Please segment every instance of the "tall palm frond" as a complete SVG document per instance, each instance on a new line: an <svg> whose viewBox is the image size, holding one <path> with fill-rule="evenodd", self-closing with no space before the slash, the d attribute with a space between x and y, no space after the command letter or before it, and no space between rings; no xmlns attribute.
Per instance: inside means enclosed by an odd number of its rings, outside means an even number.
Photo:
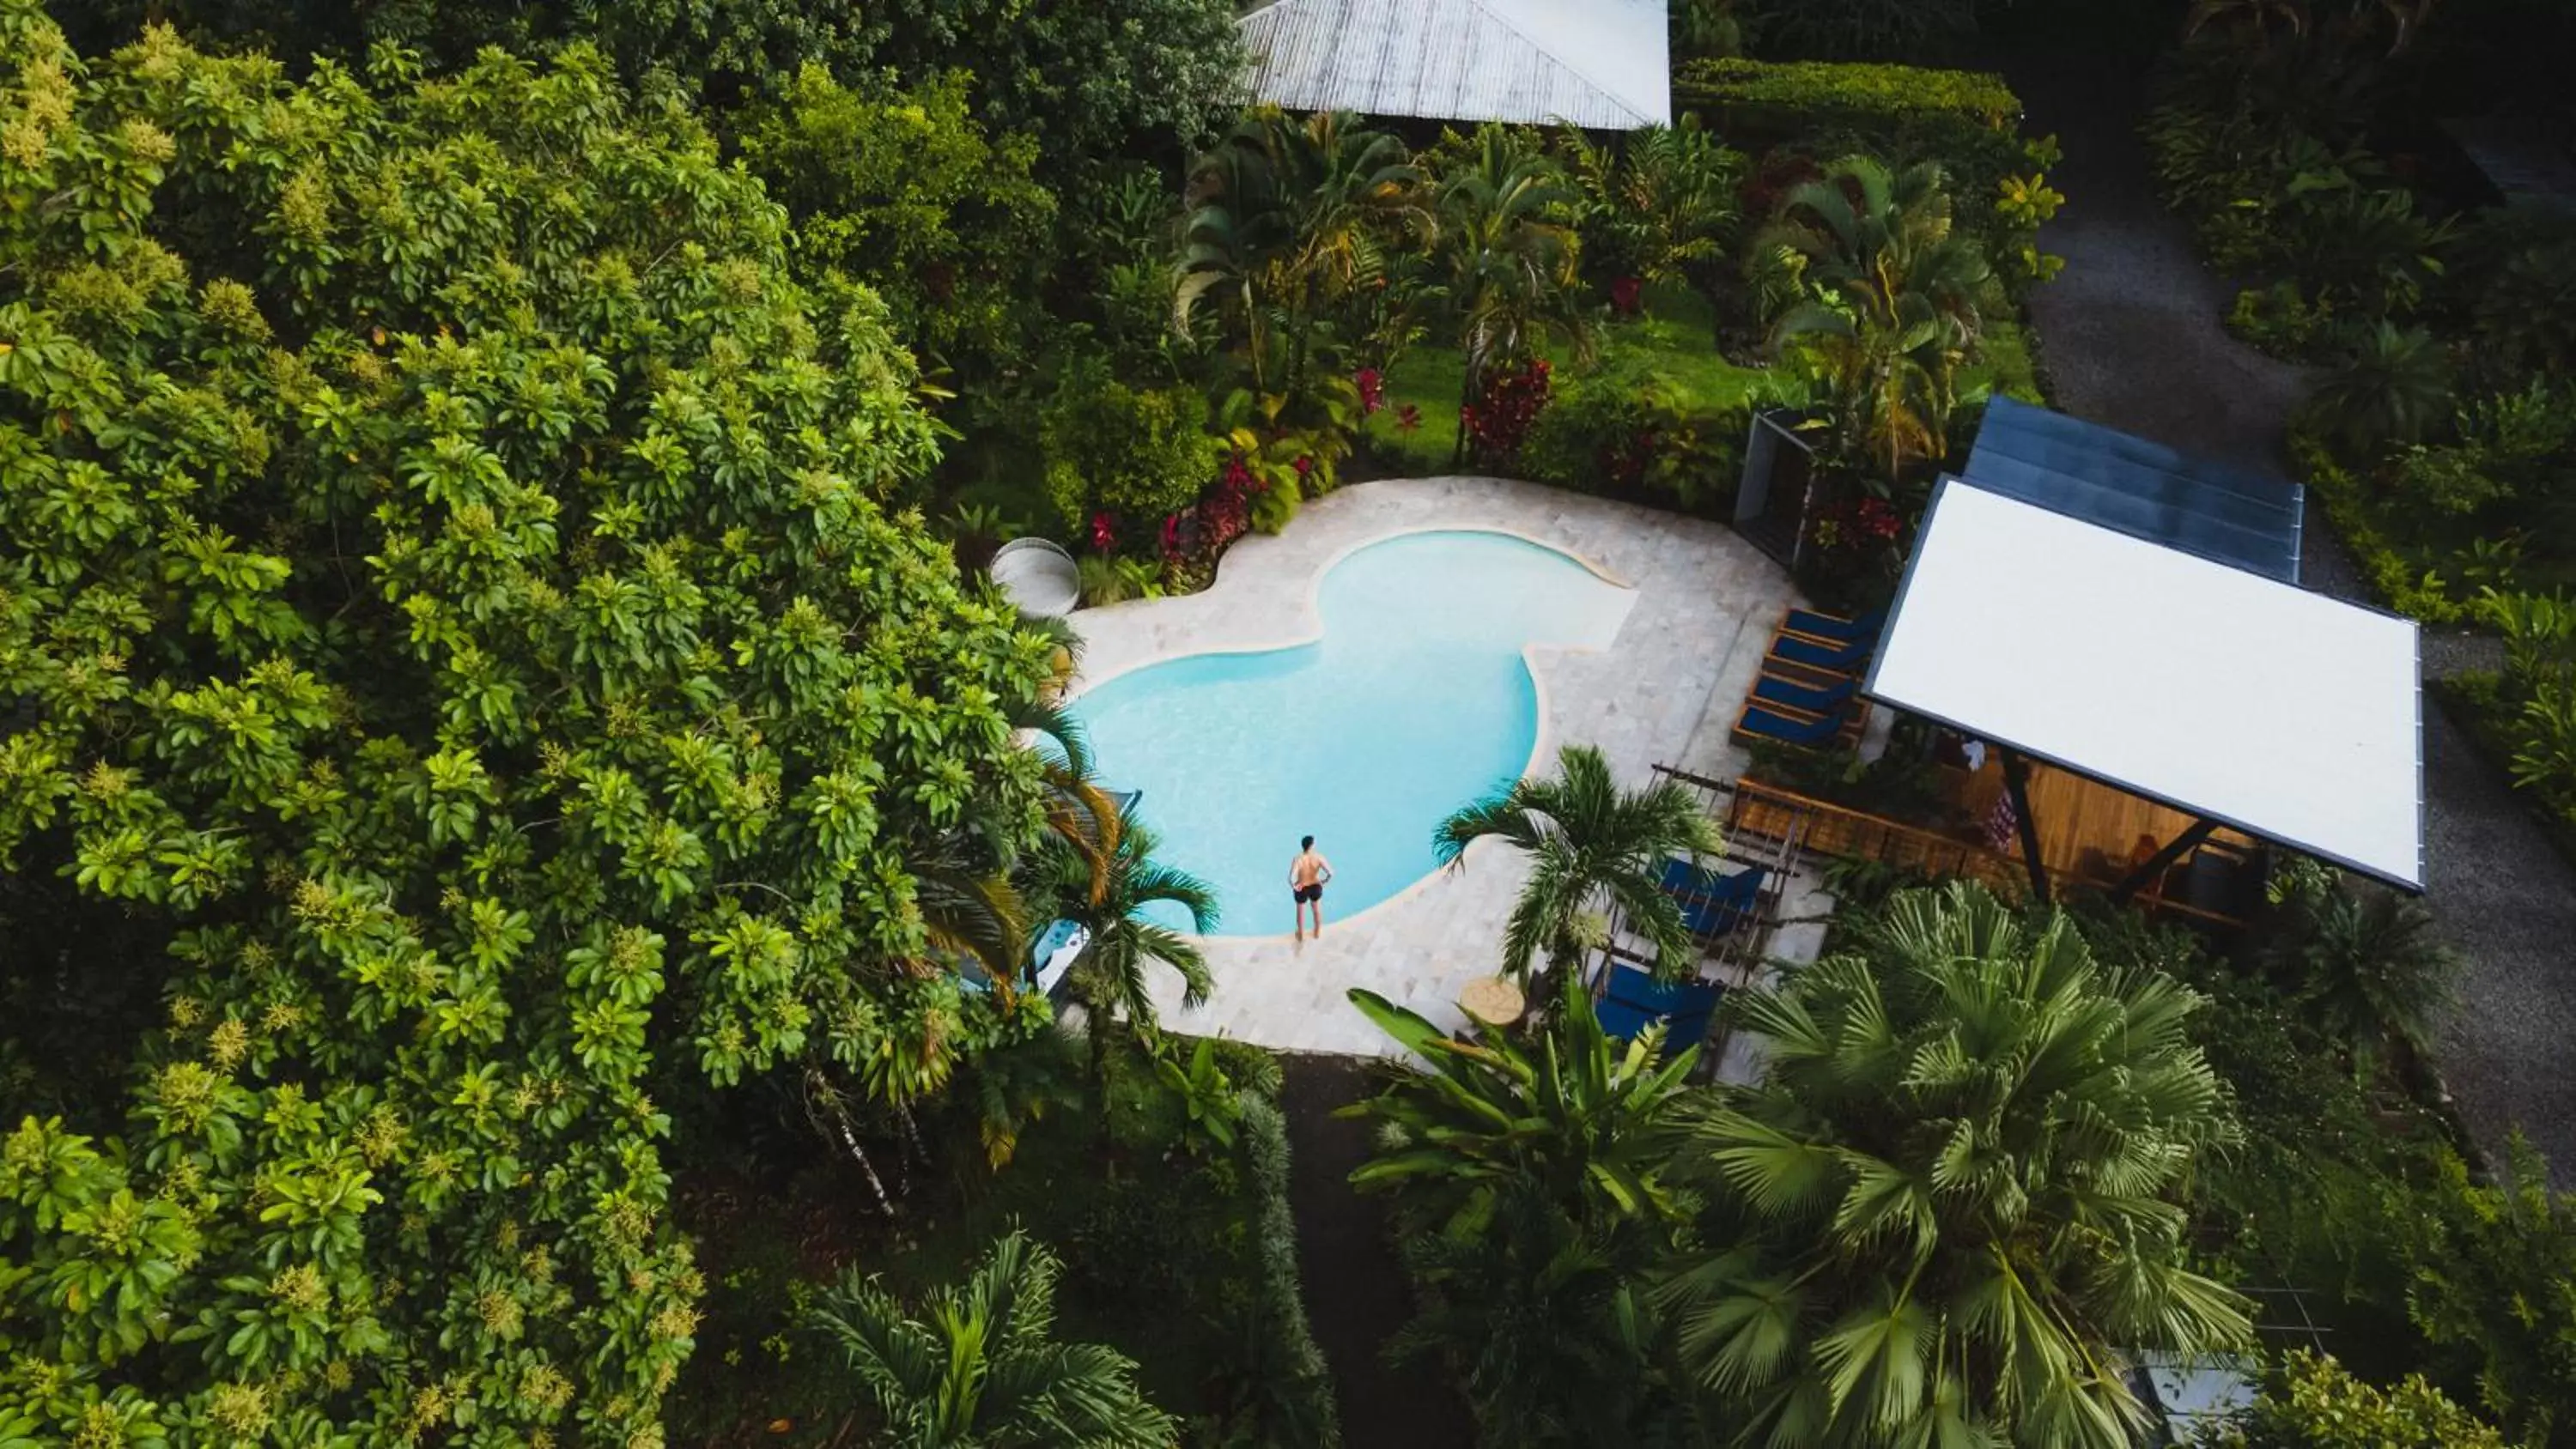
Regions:
<svg viewBox="0 0 2576 1449"><path fill-rule="evenodd" d="M1443 821L1434 834L1435 857L1449 869L1463 868L1466 848L1482 838L1499 838L1528 857L1530 875L1506 923L1504 970L1522 976L1542 954L1557 971L1571 969L1596 931L1589 923L1601 904L1617 903L1632 928L1652 944L1660 968L1679 971L1694 949L1681 911L1659 885L1665 859L1714 854L1722 847L1715 828L1690 793L1669 780L1635 792L1621 790L1599 750L1584 745L1561 749L1557 777L1517 780L1496 796L1465 806Z"/></svg>
<svg viewBox="0 0 2576 1449"><path fill-rule="evenodd" d="M1680 1319L1679 1348L1703 1383L1746 1409L1749 1436L1828 1446L1945 1443L2123 1449L2146 1419L2111 1345L2193 1352L2237 1348L2251 1340L2245 1302L2187 1267L2183 1192L2196 1157L2235 1140L2224 1089L2186 1033L2200 998L2161 972L2104 970L2067 917L2022 918L1977 886L1896 895L1860 945L1733 1003L1739 1022L1774 1048L1758 1088L1694 1113L1681 1180L1705 1185L1730 1215L1728 1232L1665 1283L1660 1301Z"/></svg>
<svg viewBox="0 0 2576 1449"><path fill-rule="evenodd" d="M1048 1249L1015 1230L993 1244L965 1282L936 1289L912 1310L872 1279L852 1274L824 1292L803 1315L804 1324L837 1345L880 1423L876 1442L913 1449L996 1449L1058 1445L1078 1449L1165 1449L1176 1440L1177 1424L1145 1400L1134 1381L1135 1363L1102 1346L1054 1342L1054 1290L1062 1268Z"/></svg>

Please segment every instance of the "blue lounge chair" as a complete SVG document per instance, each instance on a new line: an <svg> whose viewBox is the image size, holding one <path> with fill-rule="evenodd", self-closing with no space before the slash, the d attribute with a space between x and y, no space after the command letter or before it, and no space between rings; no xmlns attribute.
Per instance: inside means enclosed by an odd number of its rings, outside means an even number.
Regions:
<svg viewBox="0 0 2576 1449"><path fill-rule="evenodd" d="M1831 743L1845 727L1846 719L1840 712L1817 718L1799 718L1768 709L1757 703L1748 705L1736 727L1738 733L1779 743L1804 746L1821 746Z"/></svg>
<svg viewBox="0 0 2576 1449"><path fill-rule="evenodd" d="M1784 634L1774 638L1770 657L1815 669L1846 673L1855 672L1867 661L1874 649L1875 637L1859 639L1844 645L1829 645L1793 634Z"/></svg>
<svg viewBox="0 0 2576 1449"><path fill-rule="evenodd" d="M1697 937L1713 937L1729 933L1752 914L1767 871L1757 865L1731 875L1721 875L1678 858L1666 859L1658 883L1681 907L1687 928Z"/></svg>
<svg viewBox="0 0 2576 1449"><path fill-rule="evenodd" d="M1699 1045L1704 1040L1722 988L1705 982L1661 983L1634 967L1614 966L1603 996L1595 1005L1596 1016L1607 1035L1623 1042L1633 1041L1637 1035L1659 1022L1666 1026L1665 1055Z"/></svg>
<svg viewBox="0 0 2576 1449"><path fill-rule="evenodd" d="M1707 1014L1715 1008L1721 989L1716 983L1697 981L1660 982L1646 971L1632 965L1614 964L1604 998L1632 1006L1654 1017L1676 1017Z"/></svg>
<svg viewBox="0 0 2576 1449"><path fill-rule="evenodd" d="M1789 609L1782 626L1785 632L1804 635L1836 645L1876 640L1884 624L1887 612L1883 608L1869 611L1850 619L1802 609Z"/></svg>
<svg viewBox="0 0 2576 1449"><path fill-rule="evenodd" d="M1848 677L1830 686L1815 686L1767 675L1757 679L1752 696L1754 700L1784 706L1790 709L1819 715L1837 712L1851 697L1858 682Z"/></svg>

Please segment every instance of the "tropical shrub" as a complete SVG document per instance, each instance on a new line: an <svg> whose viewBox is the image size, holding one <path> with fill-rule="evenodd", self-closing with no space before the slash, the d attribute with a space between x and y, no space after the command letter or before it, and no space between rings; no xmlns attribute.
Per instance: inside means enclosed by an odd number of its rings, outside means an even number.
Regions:
<svg viewBox="0 0 2576 1449"><path fill-rule="evenodd" d="M1696 115L1685 114L1674 127L1647 127L1628 134L1617 146L1593 144L1579 129L1567 127L1558 132L1557 147L1581 192L1577 225L1585 265L1595 278L1633 293L1637 282L1681 282L1704 294L1712 292L1721 277L1740 208L1737 198L1747 161L1702 127ZM1634 297L1621 307L1614 296L1614 308L1634 312Z"/></svg>
<svg viewBox="0 0 2576 1449"><path fill-rule="evenodd" d="M2366 1076L2396 1054L2420 1054L2430 1046L2435 1021L2451 1003L2459 968L2457 956L2435 936L2433 915L2419 902L2383 888L2330 881L2296 892L2285 905L2278 934L2267 945L2268 964L2311 1023L2352 1057L2356 1071Z"/></svg>
<svg viewBox="0 0 2576 1449"><path fill-rule="evenodd" d="M874 1280L851 1273L808 1308L804 1324L839 1348L876 1423L876 1441L928 1449L966 1449L986 1445L1062 1445L1072 1449L1159 1449L1173 1442L1177 1428L1169 1416L1146 1401L1134 1382L1135 1364L1107 1347L1054 1341L1054 1299L1063 1266L1050 1250L1016 1231L996 1241L965 1282L935 1290L919 1308L909 1308Z"/></svg>
<svg viewBox="0 0 2576 1449"><path fill-rule="evenodd" d="M1708 511L1729 497L1735 480L1736 442L1747 421L1740 411L1699 418L1686 412L1670 382L1656 370L1612 352L1593 370L1577 373L1557 388L1550 404L1533 422L1519 451L1521 471L1534 480L1614 497L1647 499L1688 512Z"/></svg>
<svg viewBox="0 0 2576 1449"><path fill-rule="evenodd" d="M1537 411L1545 377L1538 345L1551 334L1565 338L1578 361L1589 359L1596 332L1577 285L1580 264L1580 236L1563 218L1579 205L1581 195L1556 159L1541 149L1534 131L1488 123L1466 138L1447 131L1427 159L1437 182L1437 259L1447 276L1441 304L1464 358L1457 460L1465 460L1472 438L1465 412L1479 405L1496 376L1516 368L1524 374L1514 406L1488 411L1487 428L1503 430L1485 442L1485 457L1506 459L1518 447L1519 431Z"/></svg>
<svg viewBox="0 0 2576 1449"><path fill-rule="evenodd" d="M1481 1042L1448 1038L1422 1017L1358 989L1352 1002L1430 1069L1401 1076L1383 1094L1344 1111L1381 1124L1381 1151L1352 1175L1354 1186L1394 1196L1405 1263L1423 1299L1420 1312L1391 1345L1399 1355L1437 1356L1454 1371L1477 1417L1482 1443L1515 1446L1665 1442L1689 1422L1687 1385L1671 1372L1646 1285L1680 1227L1686 1200L1668 1189L1665 1131L1683 1102L1693 1049L1659 1063L1664 1040L1652 1029L1625 1046L1606 1037L1577 978L1567 972L1537 1040L1488 1033Z"/></svg>
<svg viewBox="0 0 2576 1449"><path fill-rule="evenodd" d="M1290 1152L1284 1115L1274 1101L1275 1082L1270 1092L1244 1091L1238 1104L1249 1187L1260 1205L1245 1228L1259 1265L1241 1300L1240 1337L1260 1346L1247 1378L1252 1401L1243 1412L1265 1437L1260 1442L1296 1449L1333 1449L1341 1442L1331 1372L1305 1314L1297 1252L1298 1239L1289 1199Z"/></svg>
<svg viewBox="0 0 2576 1449"><path fill-rule="evenodd" d="M2274 1369L2261 1398L2240 1420L2211 1440L2211 1449L2505 1449L2504 1436L2450 1400L2419 1375L2409 1375L2393 1388L2384 1388L2354 1376L2332 1357L2302 1351L2292 1354Z"/></svg>
<svg viewBox="0 0 2576 1449"><path fill-rule="evenodd" d="M1098 365L1079 365L1070 371L1041 419L1041 445L1046 461L1046 493L1068 530L1097 537L1104 517L1113 537L1142 541L1167 519L1193 506L1222 463L1221 445L1204 431L1205 401L1190 389L1137 390L1113 379Z"/></svg>
<svg viewBox="0 0 2576 1449"><path fill-rule="evenodd" d="M1461 445L1468 461L1479 467L1506 472L1517 470L1524 441L1554 400L1553 366L1545 357L1529 357L1515 366L1488 371L1476 400L1460 409Z"/></svg>
<svg viewBox="0 0 2576 1449"><path fill-rule="evenodd" d="M1741 1415L1742 1433L1788 1444L1987 1442L2128 1449L2147 1415L2109 1356L2111 1346L2207 1352L2251 1343L2245 1303L2189 1266L2182 1195L2197 1159L2235 1140L2224 1089L2185 1031L2202 998L2159 971L2102 966L2068 917L2018 918L1978 886L1898 893L1856 942L1770 988L1731 995L1735 1021L1764 1039L1769 1063L1757 1089L1702 1112L1683 1151L1683 1179L1708 1191L1713 1219L1666 1292L1684 1362Z"/></svg>
<svg viewBox="0 0 2576 1449"><path fill-rule="evenodd" d="M2302 404L2302 421L2352 456L2367 461L2376 460L2388 446L2417 442L2451 408L2455 373L2448 351L2431 332L2382 321L2365 333L2343 362L2319 380Z"/></svg>
<svg viewBox="0 0 2576 1449"><path fill-rule="evenodd" d="M900 1102L936 1089L963 1059L1044 1024L1035 995L960 991L944 917L950 885L1005 875L1042 825L1040 761L1012 745L1012 719L1046 679L1052 643L961 585L945 545L879 506L936 457L911 367L862 293L826 313L790 281L784 215L680 111L627 105L599 54L577 46L543 69L495 51L449 79L414 85L402 56L293 83L267 58L202 56L161 28L106 61L78 59L30 0L0 0L0 253L20 280L0 309L0 819L0 976L13 990L10 1037L80 1032L131 1063L103 1082L36 1077L0 1159L0 1309L18 1370L0 1378L0 1420L42 1443L656 1442L660 1400L692 1348L701 1280L667 1210L673 1103L765 1074L829 1077L858 1097ZM88 1015L87 991L133 1014Z"/></svg>

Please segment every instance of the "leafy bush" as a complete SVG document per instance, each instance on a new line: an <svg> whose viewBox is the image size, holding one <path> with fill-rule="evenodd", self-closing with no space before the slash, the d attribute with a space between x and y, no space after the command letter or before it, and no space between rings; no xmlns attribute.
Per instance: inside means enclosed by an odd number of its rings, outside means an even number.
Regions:
<svg viewBox="0 0 2576 1449"><path fill-rule="evenodd" d="M2418 441L2451 407L2455 370L2446 347L2427 329L2404 329L2384 320L2368 331L2342 363L2319 381L2302 404L2302 420L2338 445L2349 456L2373 462L2390 446Z"/></svg>
<svg viewBox="0 0 2576 1449"><path fill-rule="evenodd" d="M2355 1377L2333 1358L2303 1351L2294 1353L2276 1368L2256 1406L2209 1442L2209 1449L2505 1449L2504 1436L2449 1399L2419 1375L2409 1375L2391 1390Z"/></svg>
<svg viewBox="0 0 2576 1449"><path fill-rule="evenodd" d="M1742 411L1696 419L1684 411L1672 387L1657 371L1613 352L1593 371L1576 374L1532 425L1521 451L1522 472L1534 480L1615 497L1647 499L1688 512L1704 512L1730 499L1735 479L1736 441L1747 424Z"/></svg>
<svg viewBox="0 0 2576 1449"><path fill-rule="evenodd" d="M2298 475L2304 479L2311 496L2321 503L2341 542L2354 557L2371 588L2388 607L2429 624L2455 624L2470 617L2471 607L2439 574L2422 568L2388 536L2365 484L2314 439L2294 434L2291 449Z"/></svg>
<svg viewBox="0 0 2576 1449"><path fill-rule="evenodd" d="M110 59L80 62L31 0L0 0L1 251L20 280L0 303L0 853L0 968L11 1038L78 1025L131 1063L109 1089L38 1079L0 1157L0 1301L17 1371L0 1380L0 1438L79 1444L659 1441L661 1399L692 1350L703 1280L671 1218L664 1146L680 1103L770 1072L828 1074L895 1101L933 1091L963 1059L1043 1025L1043 1002L961 991L930 945L943 907L920 877L1002 874L1039 827L1039 761L1011 745L1013 716L1045 682L1050 643L961 584L945 545L879 505L936 457L913 371L863 294L828 312L789 281L784 216L680 111L628 105L598 54L577 47L543 70L498 52L429 84L323 68L301 85L265 58L201 56L161 29ZM57 992L122 982L145 1016L103 1025Z"/></svg>
<svg viewBox="0 0 2576 1449"><path fill-rule="evenodd" d="M1046 460L1046 492L1068 529L1079 535L1093 532L1092 519L1105 514L1117 535L1143 537L1169 517L1191 507L1221 466L1221 445L1204 431L1205 402L1189 389L1137 390L1111 379L1098 367L1077 367L1067 378L1041 420L1041 442Z"/></svg>
<svg viewBox="0 0 2576 1449"><path fill-rule="evenodd" d="M1814 62L1772 62L1724 58L1685 63L1674 72L1673 99L1676 108L1707 108L1721 114L1720 132L1732 135L1737 125L1768 137L1836 127L1892 128L1902 121L1931 117L1962 121L1990 131L2011 131L2023 114L2022 103L2000 77L1991 73L1932 69L1904 65Z"/></svg>
<svg viewBox="0 0 2576 1449"><path fill-rule="evenodd" d="M986 364L1018 354L1041 315L1031 301L1045 269L1056 200L1031 177L1039 149L1025 134L990 138L970 112L967 76L953 72L906 91L881 82L845 88L818 65L807 65L776 100L757 105L742 121L740 140L746 162L796 220L799 259L861 278L885 296L904 336L920 350L946 359L960 354Z"/></svg>

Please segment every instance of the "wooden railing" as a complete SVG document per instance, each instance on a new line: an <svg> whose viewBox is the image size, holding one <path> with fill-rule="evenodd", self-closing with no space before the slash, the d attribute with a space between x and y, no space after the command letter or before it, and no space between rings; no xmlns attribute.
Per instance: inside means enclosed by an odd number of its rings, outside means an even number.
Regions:
<svg viewBox="0 0 2576 1449"><path fill-rule="evenodd" d="M1721 783L1667 770L1679 778L1723 794L1729 800L1723 817L1730 840L1743 835L1768 840L1796 839L1806 850L1821 855L1876 862L1913 874L1938 879L1969 879L1981 882L2008 900L2026 896L2029 878L2021 860L1974 843L1749 779ZM2166 915L2231 930L2244 924L2238 918L2172 900L2139 896L2131 903L2152 915ZM2116 884L2047 868L2052 893L2061 898L2072 891L2104 891Z"/></svg>

